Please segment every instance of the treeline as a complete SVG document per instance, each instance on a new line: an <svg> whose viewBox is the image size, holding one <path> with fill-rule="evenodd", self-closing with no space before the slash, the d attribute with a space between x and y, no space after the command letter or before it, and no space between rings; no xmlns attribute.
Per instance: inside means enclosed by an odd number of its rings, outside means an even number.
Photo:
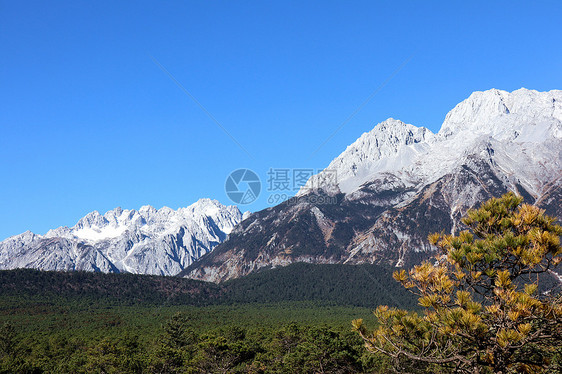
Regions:
<svg viewBox="0 0 562 374"><path fill-rule="evenodd" d="M383 304L409 309L416 308L416 299L391 277L392 269L378 265L318 265L298 263L286 267L266 270L241 278L219 284L180 278L129 274L111 274L84 272L56 272L21 269L0 271L0 298L8 298L13 301L20 299L27 304L31 300L49 302L73 302L103 303L109 305L190 305L194 306L223 305L238 303L267 303L289 301L320 301L340 305L371 307Z"/></svg>

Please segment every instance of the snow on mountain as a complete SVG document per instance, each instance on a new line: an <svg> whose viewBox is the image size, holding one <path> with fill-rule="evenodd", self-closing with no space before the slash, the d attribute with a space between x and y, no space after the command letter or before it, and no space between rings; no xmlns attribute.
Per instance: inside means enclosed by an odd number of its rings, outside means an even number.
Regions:
<svg viewBox="0 0 562 374"><path fill-rule="evenodd" d="M511 93L495 89L482 92L475 92L448 113L440 131L436 134L423 127L418 127L392 119L386 120L361 137L330 163L324 171L312 177L298 195L302 196L312 189L322 188L325 192L333 194L339 192L350 194L359 189L364 183L379 178L387 172L399 178L405 186L421 186L435 181L453 170L465 161L467 157L486 150L492 150L495 166L509 173L514 183L521 183L539 196L544 187L541 182L545 176L562 170L560 141L562 137L562 91L539 92L522 88Z"/></svg>
<svg viewBox="0 0 562 374"><path fill-rule="evenodd" d="M227 240L206 256L183 271L179 275L204 280L219 281L238 277L265 267L283 266L295 262L332 263L384 263L396 266L411 266L429 257L434 249L427 241L427 235L436 232L458 232L463 226L461 219L468 209L476 207L485 200L513 191L523 196L526 202L537 205L551 215L562 219L562 91L539 92L525 89L509 92L494 89L472 94L448 113L438 134L391 118L381 123L363 135L330 163L325 170L311 178L297 196L279 205L253 214L236 227Z"/></svg>
<svg viewBox="0 0 562 374"><path fill-rule="evenodd" d="M187 207L176 210L166 207L157 210L151 206L144 206L137 210L124 210L118 207L102 215L96 211L90 213L78 221L74 227L59 227L42 236L28 232L8 238L0 243L0 269L9 269L22 267L49 270L79 270L113 272L126 272L150 274L175 275L222 242L232 230L242 219L242 215L236 206L225 206L214 200L202 199Z"/></svg>
<svg viewBox="0 0 562 374"><path fill-rule="evenodd" d="M446 137L468 130L477 133L490 135L498 139L507 140L513 139L519 136L516 132L523 128L533 128L545 121L549 123L553 120L559 124L562 120L562 92L558 90L543 92L523 88L510 92L494 89L486 91L473 93L447 114L439 134ZM536 137L528 133L521 137L529 140Z"/></svg>
<svg viewBox="0 0 562 374"><path fill-rule="evenodd" d="M350 193L357 189L361 184L370 179L373 173L381 173L403 169L410 165L417 154L427 152L431 141L435 135L425 128L414 126L391 118L379 124L371 131L362 135L358 140L351 145L339 156L331 162L325 170L329 172L336 171L336 180L323 173L312 177L300 191L298 195L303 195L311 189L322 188L327 192L335 193L339 192Z"/></svg>

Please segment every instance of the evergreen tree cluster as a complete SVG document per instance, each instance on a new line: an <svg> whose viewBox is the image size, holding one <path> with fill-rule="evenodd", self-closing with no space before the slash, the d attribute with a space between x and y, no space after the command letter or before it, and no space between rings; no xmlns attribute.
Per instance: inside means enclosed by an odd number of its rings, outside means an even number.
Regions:
<svg viewBox="0 0 562 374"><path fill-rule="evenodd" d="M379 265L353 265L296 263L283 268L267 269L241 278L218 284L174 277L168 277L128 274L110 274L86 272L57 272L22 269L0 271L0 298L9 298L27 304L31 301L40 301L51 304L59 302L63 304L70 302L95 304L102 303L109 305L186 305L194 306L223 305L243 303L274 303L288 301L321 301L337 305L370 306L381 303L411 309L416 307L415 298L392 279L392 269Z"/></svg>
<svg viewBox="0 0 562 374"><path fill-rule="evenodd" d="M14 373L170 373L323 373L384 373L389 364L385 357L373 357L364 350L361 339L349 329L334 328L323 324L306 325L291 323L273 327L242 327L231 325L202 329L193 327L188 314L180 313L174 315L159 329L159 333L154 336L139 335L132 331L115 335L106 334L93 338L76 334L52 333L46 336L41 334L19 335L12 324L4 324L0 329L0 374Z"/></svg>

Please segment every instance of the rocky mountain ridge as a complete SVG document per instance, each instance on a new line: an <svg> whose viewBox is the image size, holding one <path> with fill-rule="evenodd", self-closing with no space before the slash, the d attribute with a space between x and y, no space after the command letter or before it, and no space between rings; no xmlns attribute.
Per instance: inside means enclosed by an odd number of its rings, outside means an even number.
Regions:
<svg viewBox="0 0 562 374"><path fill-rule="evenodd" d="M539 92L525 89L509 92L494 89L482 92L475 92L448 113L438 134L391 118L382 122L351 145L322 172L311 178L295 198L277 206L256 213L235 228L227 241L184 271L180 275L203 280L220 281L238 277L260 269L285 265L295 262L330 263L387 263L397 266L408 266L428 257L433 250L426 240L428 234L439 231L455 232L462 228L460 219L467 210L492 197L511 191L521 194L527 202L536 204L552 215L562 217L562 91ZM322 175L336 172L336 179Z"/></svg>
<svg viewBox="0 0 562 374"><path fill-rule="evenodd" d="M102 215L97 210L85 216L73 227L60 227L42 235L26 232L0 242L0 270L26 267L48 270L78 270L176 275L211 281L220 281L239 277L262 269L288 265L295 262L356 264L379 263L395 266L409 266L429 256L433 250L426 240L427 234L438 231L455 232L463 228L460 219L466 211L491 197L514 191L554 216L562 216L562 91L539 92L523 89L509 92L494 89L474 93L448 113L438 133L390 118L363 135L330 163L325 171L312 177L295 198L247 217L234 206L227 207L209 199L202 199L189 207L176 210L146 206L136 210L114 209ZM322 175L335 172L337 179Z"/></svg>
<svg viewBox="0 0 562 374"><path fill-rule="evenodd" d="M102 215L96 211L90 213L78 221L74 227L60 227L50 231L44 235L37 235L28 231L0 242L0 269L31 268L46 270L78 270L112 272L123 272L164 275L175 275L222 242L243 217L237 206L225 206L214 200L202 199L189 206L175 210L165 207L158 210L148 205L136 210L116 208Z"/></svg>

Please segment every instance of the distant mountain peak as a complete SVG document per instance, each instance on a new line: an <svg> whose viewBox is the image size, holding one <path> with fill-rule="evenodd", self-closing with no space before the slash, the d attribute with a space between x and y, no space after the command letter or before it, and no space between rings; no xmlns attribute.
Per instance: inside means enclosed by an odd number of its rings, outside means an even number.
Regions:
<svg viewBox="0 0 562 374"><path fill-rule="evenodd" d="M142 206L139 210L117 208L107 211L103 216L97 211L91 212L79 220L74 227L61 227L51 230L43 236L34 234L28 231L0 242L0 269L27 267L49 270L83 270L112 272L117 271L152 274L174 275L222 242L232 230L242 219L242 214L236 206L224 206L215 200L201 199L185 208L173 209L166 207L156 209L149 205Z"/></svg>

